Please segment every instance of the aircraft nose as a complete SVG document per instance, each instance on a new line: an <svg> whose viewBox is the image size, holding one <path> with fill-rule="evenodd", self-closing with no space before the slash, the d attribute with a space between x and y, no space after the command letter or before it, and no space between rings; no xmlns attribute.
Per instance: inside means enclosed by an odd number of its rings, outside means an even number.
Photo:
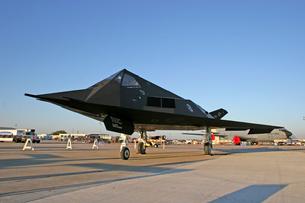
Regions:
<svg viewBox="0 0 305 203"><path fill-rule="evenodd" d="M288 130L284 128L279 130L285 134L287 138L290 138L292 136L292 132L288 131Z"/></svg>
<svg viewBox="0 0 305 203"><path fill-rule="evenodd" d="M61 100L65 99L61 96L54 94L45 94L37 95L25 93L25 96L27 96L35 98L41 100L49 101L56 100Z"/></svg>
<svg viewBox="0 0 305 203"><path fill-rule="evenodd" d="M287 131L286 134L288 138L292 136L292 133L289 131Z"/></svg>
<svg viewBox="0 0 305 203"><path fill-rule="evenodd" d="M52 102L61 101L65 101L71 99L83 100L87 94L88 93L87 90L77 90L73 91L61 92L55 93L43 94L37 95L25 93L25 96L33 97L34 98L45 101Z"/></svg>

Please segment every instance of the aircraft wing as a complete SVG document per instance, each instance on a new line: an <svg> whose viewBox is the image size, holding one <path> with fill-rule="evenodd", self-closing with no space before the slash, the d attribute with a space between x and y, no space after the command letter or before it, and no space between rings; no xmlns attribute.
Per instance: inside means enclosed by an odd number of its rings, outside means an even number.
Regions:
<svg viewBox="0 0 305 203"><path fill-rule="evenodd" d="M162 114L154 112L158 116L162 115L162 122L157 123L143 122L144 120L140 120L144 123L138 124L140 123L135 122L135 130L143 129L150 130L199 130L206 126L213 128L224 128L228 131L236 131L249 130L249 134L253 134L268 133L275 129L283 128L284 127L276 126L259 124L243 122L238 121L222 120L218 118L208 118L188 117L183 117L183 118L179 115L174 115ZM62 96L62 93L50 94L44 95L40 95L24 94L27 96L33 97L38 99L44 101L50 102L61 106L68 109L95 119L97 120L101 120L101 118L96 116L88 111L81 110L87 108L88 109L87 105L91 105L97 106L94 104L86 103L81 100L73 98L75 93L83 93L84 89L80 91L75 91L65 92L66 95ZM141 118L148 114L142 114L137 117ZM86 105L84 108L80 108L84 105Z"/></svg>
<svg viewBox="0 0 305 203"><path fill-rule="evenodd" d="M249 133L250 134L270 133L272 130L277 129L283 128L284 127L268 125L251 123L236 121L225 120L221 120L209 119L207 122L208 127L226 128L227 131L233 131L250 130Z"/></svg>

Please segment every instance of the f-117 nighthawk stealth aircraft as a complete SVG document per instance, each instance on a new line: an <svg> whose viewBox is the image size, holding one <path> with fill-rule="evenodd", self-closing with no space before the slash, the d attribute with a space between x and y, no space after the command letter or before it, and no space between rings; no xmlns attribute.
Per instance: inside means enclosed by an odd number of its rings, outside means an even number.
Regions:
<svg viewBox="0 0 305 203"><path fill-rule="evenodd" d="M283 127L240 122L227 120L222 120L222 117L226 115L227 111L223 109L219 109L215 111L208 112L190 100L185 99L148 81L133 73L125 69L120 71L88 88L79 90L37 95L25 94L27 96L33 97L39 100L49 102L70 110L103 122L107 130L129 135L136 131L140 132L141 136L138 145L138 152L145 155L145 142L147 135L146 131L161 130L206 130L204 148L205 154L211 154L211 148L210 129L219 127L233 130L249 130L249 134L262 133L269 133L274 129L278 129ZM122 159L129 159L130 153L127 143L128 138L121 145L120 152Z"/></svg>

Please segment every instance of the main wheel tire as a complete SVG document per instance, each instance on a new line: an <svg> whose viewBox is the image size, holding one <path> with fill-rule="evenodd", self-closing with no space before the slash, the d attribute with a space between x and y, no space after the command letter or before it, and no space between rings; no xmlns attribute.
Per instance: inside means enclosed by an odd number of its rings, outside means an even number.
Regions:
<svg viewBox="0 0 305 203"><path fill-rule="evenodd" d="M130 151L127 147L123 147L120 153L121 155L121 159L126 160L128 160L130 156Z"/></svg>
<svg viewBox="0 0 305 203"><path fill-rule="evenodd" d="M204 154L207 155L211 155L211 147L209 143L205 143L204 146Z"/></svg>
<svg viewBox="0 0 305 203"><path fill-rule="evenodd" d="M139 142L138 145L138 153L143 154L147 153L146 152L146 148L144 142Z"/></svg>

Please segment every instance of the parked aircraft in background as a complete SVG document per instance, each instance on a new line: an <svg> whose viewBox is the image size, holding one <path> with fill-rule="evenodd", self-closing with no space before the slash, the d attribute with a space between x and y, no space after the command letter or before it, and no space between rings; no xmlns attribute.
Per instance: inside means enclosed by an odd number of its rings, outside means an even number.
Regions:
<svg viewBox="0 0 305 203"><path fill-rule="evenodd" d="M127 136L132 134L135 130L141 132L141 141L138 145L138 153L145 154L145 142L147 135L146 131L159 130L199 130L206 129L207 138L204 144L204 150L206 154L211 154L211 149L210 128L225 128L241 130L249 130L249 134L260 133L270 133L272 130L282 128L281 126L266 125L226 120L222 120L222 117L226 115L227 111L223 109L219 109L210 113L190 100L185 99L146 80L135 74L125 69L120 71L88 88L79 90L46 94L35 95L31 94L24 94L27 96L33 97L39 100L49 102L100 121L103 121L107 130L122 133ZM122 143L120 150L122 159L128 159L130 155L129 149L126 141ZM199 89L204 87L196 87Z"/></svg>
<svg viewBox="0 0 305 203"><path fill-rule="evenodd" d="M289 139L291 138L292 134L292 133L284 128L278 128L280 129L275 129L268 133L249 134L249 130L237 131L228 130L224 129L214 129L213 132L212 141L215 135L232 141L233 144L238 145L242 142L248 142L252 144L257 144L260 142L274 142L274 140ZM203 131L193 131L189 132L184 132L181 134L188 135L194 135L201 136L206 133Z"/></svg>
<svg viewBox="0 0 305 203"><path fill-rule="evenodd" d="M237 145L244 141L249 142L252 144L257 144L260 142L274 142L274 140L285 139L290 139L292 135L293 134L289 131L283 128L281 129L275 129L270 132L270 133L250 134L248 134L248 131L243 131L239 132L233 131L227 131L219 132L219 134L222 134L226 136L230 139L231 138L234 144Z"/></svg>

